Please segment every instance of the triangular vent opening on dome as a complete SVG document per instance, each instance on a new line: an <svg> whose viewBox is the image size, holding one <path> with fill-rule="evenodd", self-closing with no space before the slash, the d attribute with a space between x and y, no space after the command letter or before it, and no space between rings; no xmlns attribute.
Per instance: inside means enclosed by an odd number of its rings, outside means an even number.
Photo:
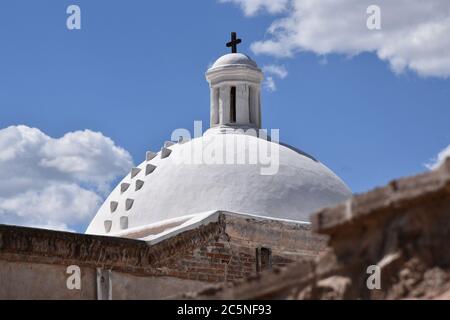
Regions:
<svg viewBox="0 0 450 320"><path fill-rule="evenodd" d="M120 228L123 230L128 229L128 218L127 216L123 216L121 217L120 218Z"/></svg>
<svg viewBox="0 0 450 320"><path fill-rule="evenodd" d="M144 185L144 181L138 179L135 184L135 191L136 191L140 190L143 186Z"/></svg>
<svg viewBox="0 0 450 320"><path fill-rule="evenodd" d="M128 198L127 200L126 198L125 208L127 211L131 209L133 205L134 201L133 199Z"/></svg>
<svg viewBox="0 0 450 320"><path fill-rule="evenodd" d="M110 220L105 220L104 223L105 232L108 233L111 231L112 225L112 221Z"/></svg>
<svg viewBox="0 0 450 320"><path fill-rule="evenodd" d="M116 201L111 201L110 204L110 209L111 213L115 212L118 206L118 202Z"/></svg>
<svg viewBox="0 0 450 320"><path fill-rule="evenodd" d="M123 193L129 188L130 184L128 183L121 183L120 189L122 194Z"/></svg>
<svg viewBox="0 0 450 320"><path fill-rule="evenodd" d="M157 167L156 166L151 164L147 164L146 169L146 175L148 175L152 173Z"/></svg>
<svg viewBox="0 0 450 320"><path fill-rule="evenodd" d="M154 158L156 157L157 153L150 151L149 150L146 154L146 161L150 161Z"/></svg>
<svg viewBox="0 0 450 320"><path fill-rule="evenodd" d="M131 171L130 176L131 174L131 179L132 179L142 170L139 168L132 168Z"/></svg>
<svg viewBox="0 0 450 320"><path fill-rule="evenodd" d="M163 159L169 157L172 151L173 150L163 147L161 150L161 159Z"/></svg>

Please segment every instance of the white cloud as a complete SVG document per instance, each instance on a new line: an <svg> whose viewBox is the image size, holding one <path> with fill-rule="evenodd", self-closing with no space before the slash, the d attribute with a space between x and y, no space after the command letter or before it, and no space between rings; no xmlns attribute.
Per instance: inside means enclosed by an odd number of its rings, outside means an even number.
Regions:
<svg viewBox="0 0 450 320"><path fill-rule="evenodd" d="M251 16L256 14L257 12L265 10L272 14L276 14L285 11L290 0L219 0L220 2L225 3L233 3L239 5L247 16Z"/></svg>
<svg viewBox="0 0 450 320"><path fill-rule="evenodd" d="M431 170L434 170L440 167L444 162L447 157L450 157L450 145L447 146L447 147L442 150L438 153L437 157L433 158L429 163L425 164L426 167Z"/></svg>
<svg viewBox="0 0 450 320"><path fill-rule="evenodd" d="M267 74L271 74L276 76L282 79L286 78L288 74L288 72L284 66L279 65L275 65L271 64L273 65L266 65L262 67L262 70Z"/></svg>
<svg viewBox="0 0 450 320"><path fill-rule="evenodd" d="M366 22L369 15L365 12L369 6L374 4L373 0L289 0L289 4L283 6L289 6L291 10L285 12L284 16L275 20L268 29L268 38L251 44L252 50L258 54L267 54L277 57L292 57L295 53L303 51L310 51L322 56L334 53L352 56L365 52L373 52L382 60L387 61L394 72L400 73L410 69L422 76L432 76L445 78L450 77L450 0L440 0L415 1L407 0L378 0L376 4L381 8L381 30L368 30ZM252 10L244 6L243 1L235 1L243 8L245 13L255 13L255 8L264 8L258 0L259 6L251 6Z"/></svg>
<svg viewBox="0 0 450 320"><path fill-rule="evenodd" d="M265 79L264 83L264 87L270 92L275 92L277 89L276 84L273 78L274 77L269 76Z"/></svg>
<svg viewBox="0 0 450 320"><path fill-rule="evenodd" d="M38 129L25 126L11 126L0 131L0 199L0 223L14 224L67 230L71 230L75 225L88 222L95 212L114 179L126 173L132 165L131 155L123 149L115 145L113 141L100 133L87 130L67 133L61 138L52 138L42 132Z"/></svg>
<svg viewBox="0 0 450 320"><path fill-rule="evenodd" d="M277 89L276 83L274 77L279 77L277 78L284 79L288 74L288 73L285 67L280 65L275 65L271 64L273 65L266 65L262 67L262 69L266 76L263 84L267 91L271 92L275 92Z"/></svg>

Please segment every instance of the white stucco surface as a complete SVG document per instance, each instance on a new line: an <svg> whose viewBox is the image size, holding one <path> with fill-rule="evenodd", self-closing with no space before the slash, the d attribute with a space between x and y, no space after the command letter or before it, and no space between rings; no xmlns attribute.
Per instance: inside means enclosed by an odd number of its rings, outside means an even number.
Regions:
<svg viewBox="0 0 450 320"><path fill-rule="evenodd" d="M242 132L250 128L261 128L260 86L263 78L262 72L251 58L241 53L231 53L220 57L205 74L211 88L211 111L212 127L201 137L182 143L166 143L158 154L148 153L145 161L127 175L112 192L101 207L86 231L92 234L143 237L148 241L156 241L174 232L208 220L203 214L207 212L224 211L298 221L309 221L309 214L323 207L335 205L351 196L351 191L332 171L315 159L300 150L257 137L256 133ZM230 103L232 86L235 90L235 104ZM230 109L236 113L236 119L232 119Z"/></svg>
<svg viewBox="0 0 450 320"><path fill-rule="evenodd" d="M272 142L248 135L231 133L221 134L219 130L214 132L184 143L167 147L172 151L168 157L161 159L161 153L149 161L142 162L138 167L141 171L133 170L133 178L130 172L112 192L103 204L87 229L87 233L116 235L122 232L120 221L121 217L128 217L128 229L134 228L188 215L210 211L220 210L299 221L308 221L310 213L322 207L334 205L350 197L351 191L334 173L321 163L288 147L279 145L279 164L278 173L271 175L261 175L261 168L269 168L261 163L231 164L203 163L186 163L190 160L196 162L211 154L211 150L215 150L221 142L244 146L234 149L234 156L246 158L255 150L252 146L257 143L270 149ZM105 221L112 221L110 233L105 231ZM147 164L157 167L146 176ZM111 212L111 200L118 203L116 210ZM138 180L145 182L137 191L135 185ZM122 182L130 185L123 193ZM127 199L133 199L131 209L128 204Z"/></svg>
<svg viewBox="0 0 450 320"><path fill-rule="evenodd" d="M249 66L253 68L257 68L257 64L248 56L242 53L231 53L224 55L217 59L215 63L212 65L211 69L212 69L223 66L234 65L244 65Z"/></svg>

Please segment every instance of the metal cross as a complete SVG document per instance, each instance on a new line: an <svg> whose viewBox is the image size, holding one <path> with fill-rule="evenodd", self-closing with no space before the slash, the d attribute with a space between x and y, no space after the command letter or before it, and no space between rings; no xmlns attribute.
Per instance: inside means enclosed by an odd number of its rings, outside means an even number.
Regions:
<svg viewBox="0 0 450 320"><path fill-rule="evenodd" d="M231 41L226 44L227 47L231 47L232 53L237 53L237 45L241 43L242 41L241 39L237 39L237 37L236 32L232 32L231 35Z"/></svg>

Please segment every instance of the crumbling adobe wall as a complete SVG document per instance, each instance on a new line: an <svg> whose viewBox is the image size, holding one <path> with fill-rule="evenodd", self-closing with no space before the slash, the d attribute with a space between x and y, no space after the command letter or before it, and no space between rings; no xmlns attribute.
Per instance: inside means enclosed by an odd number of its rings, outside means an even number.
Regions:
<svg viewBox="0 0 450 320"><path fill-rule="evenodd" d="M354 197L346 202L335 207L322 210L312 215L311 219L314 231L329 237L328 246L313 263L306 261L294 263L285 268L264 273L257 277L251 277L232 286L218 286L205 289L186 297L198 299L246 299L265 298L288 299L406 299L410 298L439 299L450 299L450 252L448 248L450 241L450 158L437 170L412 177L395 180L386 186ZM379 275L379 289L370 285L378 285L373 280L375 275Z"/></svg>
<svg viewBox="0 0 450 320"><path fill-rule="evenodd" d="M314 230L330 237L329 245L330 250L320 258L315 271L316 282L298 291L297 298L337 298L388 299L411 298L438 298L450 292L450 252L447 247L450 242L450 158L438 170L413 177L395 180L386 186L355 197L347 202L334 208L321 211L312 216ZM379 267L381 289L369 289L367 283L368 277L374 272L368 272L367 268L373 264Z"/></svg>

